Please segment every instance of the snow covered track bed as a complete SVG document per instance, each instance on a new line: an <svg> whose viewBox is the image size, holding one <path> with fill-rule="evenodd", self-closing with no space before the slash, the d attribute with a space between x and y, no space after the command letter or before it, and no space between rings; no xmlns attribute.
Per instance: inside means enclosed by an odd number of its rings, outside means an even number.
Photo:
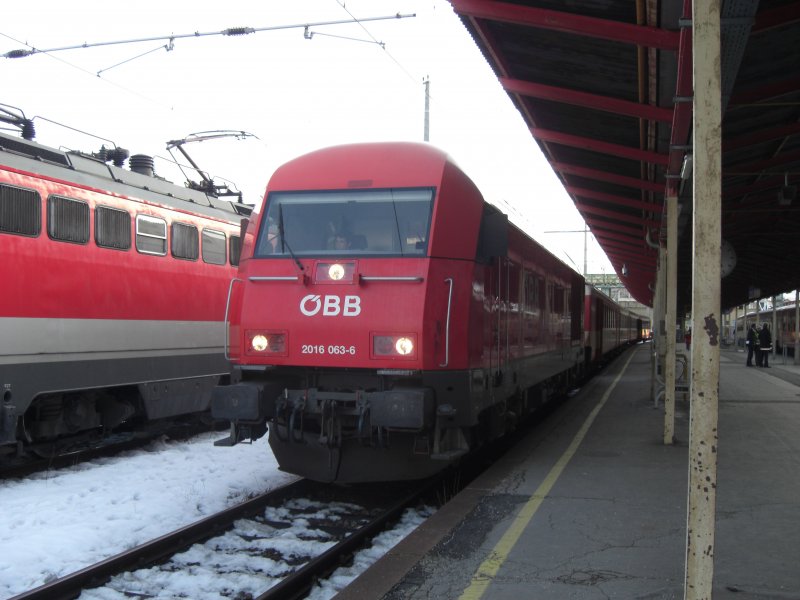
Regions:
<svg viewBox="0 0 800 600"><path fill-rule="evenodd" d="M315 588L315 581L327 577L344 563L356 562L355 571L338 575L343 585L373 561L426 518L431 509L405 510L419 503L422 494L434 484L425 486L402 484L343 488L300 480L264 493L149 541L134 546L128 542L129 549L71 573L63 568L45 584L14 597L20 600L74 598L105 600L136 597L147 598L237 599L306 597L327 598L334 594L337 583L325 582ZM135 452L127 461L116 459L117 469L132 473L127 464L142 456ZM267 478L270 484L284 484L292 478L272 472ZM370 545L374 547L359 554L372 553L372 558L354 557L356 552ZM0 569L0 576L13 577L12 571ZM109 530L108 548L114 548L113 534ZM28 482L29 493L35 493L35 482ZM399 521L399 525L389 532L384 530ZM258 448L262 460L266 458L262 446ZM137 537L128 533L128 539L133 540Z"/></svg>

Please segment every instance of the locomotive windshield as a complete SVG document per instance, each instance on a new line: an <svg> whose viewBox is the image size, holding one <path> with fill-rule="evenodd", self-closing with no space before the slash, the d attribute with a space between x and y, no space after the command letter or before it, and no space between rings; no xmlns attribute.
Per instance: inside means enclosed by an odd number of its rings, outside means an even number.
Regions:
<svg viewBox="0 0 800 600"><path fill-rule="evenodd" d="M267 214L263 220L255 253L255 257L276 256L362 255L411 256L426 256L434 192L431 188L401 189L289 192L274 192L269 195Z"/></svg>

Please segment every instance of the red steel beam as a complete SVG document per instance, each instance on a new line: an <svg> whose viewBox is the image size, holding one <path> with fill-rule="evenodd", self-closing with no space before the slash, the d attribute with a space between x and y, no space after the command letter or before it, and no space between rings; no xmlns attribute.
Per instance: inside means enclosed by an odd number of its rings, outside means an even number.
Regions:
<svg viewBox="0 0 800 600"><path fill-rule="evenodd" d="M755 104L791 93L796 92L800 87L800 77L795 76L789 78L764 85L754 86L733 94L729 104L729 108L735 107L740 105Z"/></svg>
<svg viewBox="0 0 800 600"><path fill-rule="evenodd" d="M794 151L780 154L774 158L770 158L745 164L730 165L722 171L734 175L738 173L749 173L760 172L772 168L780 167L787 164L791 164L800 160L800 151Z"/></svg>
<svg viewBox="0 0 800 600"><path fill-rule="evenodd" d="M582 167L562 162L551 162L551 165L556 172L563 174L570 174L585 178L612 183L627 187L660 193L664 192L664 185L637 178L618 175L604 171Z"/></svg>
<svg viewBox="0 0 800 600"><path fill-rule="evenodd" d="M605 238L601 233L598 237L603 239L603 246L606 247L606 246L618 249L635 251L640 254L642 253L641 244L637 244L637 240L632 238L629 240L620 240L613 238Z"/></svg>
<svg viewBox="0 0 800 600"><path fill-rule="evenodd" d="M666 174L674 177L667 180L665 196L677 196L679 179L674 178L679 176L686 151L677 148L686 145L688 140L692 125L693 104L691 100L693 96L692 49L692 33L691 28L683 28L680 32L677 66L676 96L687 100L675 102L670 138L670 146L669 159ZM691 19L692 13L692 0L684 0L682 17Z"/></svg>
<svg viewBox="0 0 800 600"><path fill-rule="evenodd" d="M752 28L752 34L761 33L774 28L796 23L800 20L800 3L796 2L756 13L755 22Z"/></svg>
<svg viewBox="0 0 800 600"><path fill-rule="evenodd" d="M672 118L672 110L655 106L570 89L500 76L499 80L504 89L508 92L530 97L573 105L631 117L663 122L670 122Z"/></svg>
<svg viewBox="0 0 800 600"><path fill-rule="evenodd" d="M624 257L640 264L651 264L656 261L657 255L655 254L643 254L634 250L629 250L603 246L603 248L610 256Z"/></svg>
<svg viewBox="0 0 800 600"><path fill-rule="evenodd" d="M667 166L669 159L667 155L616 144L604 142L595 139L578 136L535 127L531 127L530 131L535 138L540 140L584 149L600 153L607 154L642 162L648 162Z"/></svg>
<svg viewBox="0 0 800 600"><path fill-rule="evenodd" d="M675 50L678 46L678 36L676 32L649 26L644 26L564 12L501 2L481 0L450 0L456 13L476 18L509 23L551 30L583 36L668 50Z"/></svg>
<svg viewBox="0 0 800 600"><path fill-rule="evenodd" d="M598 218L593 215L584 215L585 222L600 228L601 235L607 232L613 231L626 236L618 239L630 240L631 238L638 243L643 243L644 239L644 234L641 228L629 226L621 223L616 223L606 220Z"/></svg>
<svg viewBox="0 0 800 600"><path fill-rule="evenodd" d="M751 146L762 143L786 138L800 133L800 123L795 123L791 124L759 131L747 135L743 135L733 139L723 142L722 147L723 151L735 150Z"/></svg>
<svg viewBox="0 0 800 600"><path fill-rule="evenodd" d="M603 239L623 241L631 241L635 242L643 240L643 235L640 230L637 235L620 233L615 233L617 232L602 229L592 228L592 233L598 240Z"/></svg>
<svg viewBox="0 0 800 600"><path fill-rule="evenodd" d="M646 211L659 213L659 218L663 208L662 203L650 203L639 200L596 191L595 190L566 185L565 188L568 193L572 195L604 202L619 206L624 206L639 209Z"/></svg>
<svg viewBox="0 0 800 600"><path fill-rule="evenodd" d="M644 260L639 255L629 255L622 253L609 252L608 255L609 259L613 260L615 258L630 266L631 264L649 268L654 266L654 261Z"/></svg>
<svg viewBox="0 0 800 600"><path fill-rule="evenodd" d="M601 216L620 221L642 225L648 227L658 227L660 224L652 220L626 214L620 213L616 211L604 209L576 202L575 205L578 210L582 215L585 212L599 216Z"/></svg>
<svg viewBox="0 0 800 600"><path fill-rule="evenodd" d="M723 189L723 199L728 201L752 194L758 194L770 190L774 191L783 186L788 177L785 173L774 172L767 174L762 173L762 179L756 183ZM796 177L789 175L788 180L790 185L797 185L798 181Z"/></svg>

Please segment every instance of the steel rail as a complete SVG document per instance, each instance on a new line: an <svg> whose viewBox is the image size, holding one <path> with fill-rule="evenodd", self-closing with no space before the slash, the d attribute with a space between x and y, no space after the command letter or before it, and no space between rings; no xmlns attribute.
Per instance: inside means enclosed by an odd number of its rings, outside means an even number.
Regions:
<svg viewBox="0 0 800 600"><path fill-rule="evenodd" d="M13 597L8 600L71 600L79 596L83 589L100 585L114 575L139 568L170 556L193 544L213 537L231 526L238 519L247 517L258 513L271 503L302 495L312 484L307 480L300 480L285 486L268 492L153 540L61 578Z"/></svg>
<svg viewBox="0 0 800 600"><path fill-rule="evenodd" d="M424 481L366 525L358 529L341 541L310 561L259 596L254 600L300 600L308 595L316 581L326 578L345 563L342 557L351 557L359 549L365 547L368 541L375 537L389 526L399 520L404 510L413 505L432 491L444 478L440 475Z"/></svg>

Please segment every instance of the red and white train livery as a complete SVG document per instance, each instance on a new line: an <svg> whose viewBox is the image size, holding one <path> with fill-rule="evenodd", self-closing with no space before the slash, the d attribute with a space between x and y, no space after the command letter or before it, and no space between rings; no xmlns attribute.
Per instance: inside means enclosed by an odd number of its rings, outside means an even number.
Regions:
<svg viewBox="0 0 800 600"><path fill-rule="evenodd" d="M241 219L251 208L195 189L174 185L154 175L151 157L131 156L132 170L122 168L120 152L115 166L93 155L56 149L0 132L0 334L0 453L7 456L21 452L25 446L84 431L109 429L131 418L154 419L207 410L212 389L228 371L222 344L226 292L238 261Z"/></svg>

